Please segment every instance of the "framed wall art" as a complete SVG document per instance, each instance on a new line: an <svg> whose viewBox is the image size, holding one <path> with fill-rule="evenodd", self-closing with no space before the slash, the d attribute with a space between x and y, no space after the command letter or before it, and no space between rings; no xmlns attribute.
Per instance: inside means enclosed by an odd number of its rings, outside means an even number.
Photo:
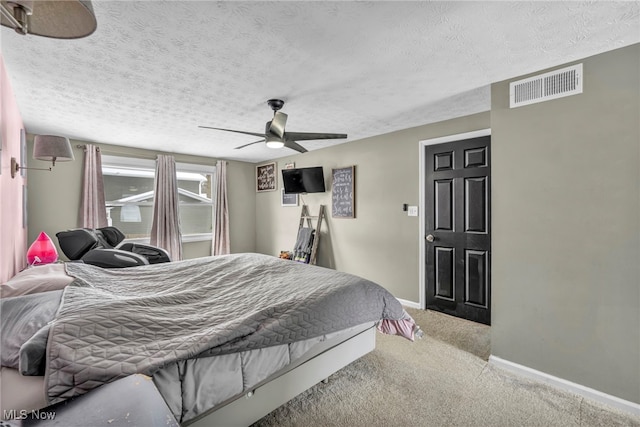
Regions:
<svg viewBox="0 0 640 427"><path fill-rule="evenodd" d="M285 193L285 191L283 187L281 190L281 206L288 207L294 207L298 206L298 194L291 194Z"/></svg>
<svg viewBox="0 0 640 427"><path fill-rule="evenodd" d="M277 188L277 167L275 162L267 164L264 165L256 166L256 192L275 191Z"/></svg>
<svg viewBox="0 0 640 427"><path fill-rule="evenodd" d="M355 181L355 166L347 166L349 167L337 168L332 169L332 217L337 218L355 218L355 189L354 185Z"/></svg>

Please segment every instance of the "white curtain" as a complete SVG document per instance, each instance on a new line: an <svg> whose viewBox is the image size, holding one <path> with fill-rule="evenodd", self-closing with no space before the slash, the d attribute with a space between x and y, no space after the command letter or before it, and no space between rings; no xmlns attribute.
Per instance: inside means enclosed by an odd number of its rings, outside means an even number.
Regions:
<svg viewBox="0 0 640 427"><path fill-rule="evenodd" d="M83 179L82 186L81 203L79 215L79 221L80 227L87 228L97 228L104 227L108 225L106 212L104 186L103 180L100 148L91 144L86 144L84 151Z"/></svg>
<svg viewBox="0 0 640 427"><path fill-rule="evenodd" d="M227 188L226 169L227 161L218 161L216 165L215 196L214 204L213 227L212 250L212 255L222 255L230 253L229 224Z"/></svg>
<svg viewBox="0 0 640 427"><path fill-rule="evenodd" d="M175 160L173 156L167 155L158 155L156 165L155 188L154 204L151 233L150 244L156 246L161 247L167 251L173 261L182 260L182 253L181 234L179 220L179 198L177 181Z"/></svg>

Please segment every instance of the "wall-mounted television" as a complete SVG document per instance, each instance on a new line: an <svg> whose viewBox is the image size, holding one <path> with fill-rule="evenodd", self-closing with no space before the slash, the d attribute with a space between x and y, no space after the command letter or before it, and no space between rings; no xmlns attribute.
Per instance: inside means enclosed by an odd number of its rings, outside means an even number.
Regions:
<svg viewBox="0 0 640 427"><path fill-rule="evenodd" d="M307 168L282 169L283 182L285 193L289 194L312 193L325 192L325 185L323 171L323 167L311 167Z"/></svg>

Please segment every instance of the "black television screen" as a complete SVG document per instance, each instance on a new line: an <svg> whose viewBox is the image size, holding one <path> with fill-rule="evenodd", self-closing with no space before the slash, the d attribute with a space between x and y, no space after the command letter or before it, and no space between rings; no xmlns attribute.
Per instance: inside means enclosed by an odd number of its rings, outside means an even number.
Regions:
<svg viewBox="0 0 640 427"><path fill-rule="evenodd" d="M289 194L325 192L325 187L323 171L323 167L311 167L309 168L283 169L282 173L285 193Z"/></svg>

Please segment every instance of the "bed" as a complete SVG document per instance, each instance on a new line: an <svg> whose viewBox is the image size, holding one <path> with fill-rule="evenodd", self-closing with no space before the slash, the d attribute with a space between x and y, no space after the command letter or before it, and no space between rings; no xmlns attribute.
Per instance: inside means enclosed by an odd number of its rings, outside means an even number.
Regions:
<svg viewBox="0 0 640 427"><path fill-rule="evenodd" d="M295 396L373 349L376 329L413 339L418 328L396 299L379 285L356 276L259 254L235 254L123 269L105 269L84 264L69 263L38 267L19 275L2 287L2 390L13 390L10 399L2 398L3 415L19 409L36 409L84 394L102 385L133 374L149 374L177 420L184 426L249 425Z"/></svg>

